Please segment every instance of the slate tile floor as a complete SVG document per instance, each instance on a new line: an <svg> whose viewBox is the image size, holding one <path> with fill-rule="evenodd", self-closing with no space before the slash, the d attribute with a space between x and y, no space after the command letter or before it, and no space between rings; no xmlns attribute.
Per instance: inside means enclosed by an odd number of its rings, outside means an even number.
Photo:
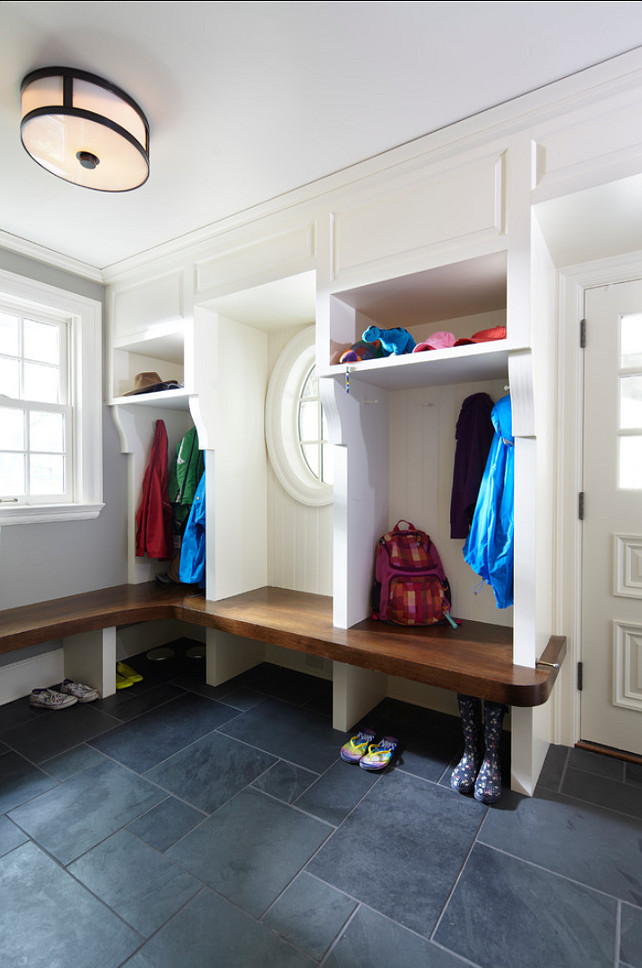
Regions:
<svg viewBox="0 0 642 968"><path fill-rule="evenodd" d="M145 675L144 682L109 699L56 712L31 709L26 698L0 708L0 964L5 968L314 968L461 968L466 965L487 968L642 968L642 768L581 751L551 747L534 799L507 792L491 809L449 790L449 772L459 755L461 732L458 720L387 699L366 718L379 734L394 733L401 741L400 756L386 774L370 774L337 758L344 737L330 726L330 684L267 664L217 689L205 685L202 662L187 656L188 639L179 641L174 659L152 664L143 656L128 661Z"/></svg>

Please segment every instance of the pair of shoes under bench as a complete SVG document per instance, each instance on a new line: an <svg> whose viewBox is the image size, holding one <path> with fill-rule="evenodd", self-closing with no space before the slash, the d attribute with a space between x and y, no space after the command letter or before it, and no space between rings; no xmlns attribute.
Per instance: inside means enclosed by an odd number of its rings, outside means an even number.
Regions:
<svg viewBox="0 0 642 968"><path fill-rule="evenodd" d="M125 663L118 661L116 667L116 689L119 690L130 687L136 683L143 681L143 676L135 671L132 667Z"/></svg>
<svg viewBox="0 0 642 968"><path fill-rule="evenodd" d="M67 708L79 702L84 703L93 701L99 697L98 691L89 686L66 678L56 689L48 688L35 688L30 695L30 705L37 707L55 710Z"/></svg>
<svg viewBox="0 0 642 968"><path fill-rule="evenodd" d="M388 766L398 746L398 741L393 737L385 737L379 742L375 742L375 730L365 728L341 747L340 755L343 760L350 763L358 763L361 768L370 771L382 771Z"/></svg>

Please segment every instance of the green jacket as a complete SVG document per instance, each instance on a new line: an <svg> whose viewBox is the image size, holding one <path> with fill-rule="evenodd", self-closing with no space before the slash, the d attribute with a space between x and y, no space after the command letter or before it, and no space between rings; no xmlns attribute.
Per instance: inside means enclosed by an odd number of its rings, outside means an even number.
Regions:
<svg viewBox="0 0 642 968"><path fill-rule="evenodd" d="M199 448L199 443L196 428L191 428L178 444L176 454L176 459L170 465L169 490L169 498L172 505L175 530L181 531L188 517L200 479L205 469L204 454Z"/></svg>

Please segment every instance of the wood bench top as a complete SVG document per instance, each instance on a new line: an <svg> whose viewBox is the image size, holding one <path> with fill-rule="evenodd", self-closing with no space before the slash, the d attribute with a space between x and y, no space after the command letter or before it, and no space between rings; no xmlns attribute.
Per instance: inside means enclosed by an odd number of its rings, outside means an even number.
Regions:
<svg viewBox="0 0 642 968"><path fill-rule="evenodd" d="M267 586L214 603L185 585L160 587L152 582L135 585L122 585L12 609L0 611L0 654L81 632L151 620L176 619L395 676L515 706L537 706L547 701L566 651L565 636L552 636L541 659L548 664L533 669L512 664L512 629L466 619L457 631L445 626L414 628L388 625L368 619L347 630L332 625L332 600L328 597Z"/></svg>

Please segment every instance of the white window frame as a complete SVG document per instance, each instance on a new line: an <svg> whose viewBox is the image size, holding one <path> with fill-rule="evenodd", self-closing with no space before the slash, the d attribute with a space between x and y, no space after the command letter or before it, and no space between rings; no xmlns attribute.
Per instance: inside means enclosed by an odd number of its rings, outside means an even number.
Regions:
<svg viewBox="0 0 642 968"><path fill-rule="evenodd" d="M42 317L52 312L58 319L62 314L69 319L69 344L68 355L70 403L73 411L71 452L72 456L72 501L64 503L0 503L0 525L53 522L96 518L104 506L102 495L102 306L100 302L0 269L0 298L9 305L13 305L24 313L32 312Z"/></svg>
<svg viewBox="0 0 642 968"><path fill-rule="evenodd" d="M303 383L315 361L314 325L303 330L287 343L276 362L270 379L266 398L265 431L269 457L276 476L288 494L301 504L318 507L330 504L333 500L333 486L319 480L310 469L304 457L299 443L298 422L298 410L299 398Z"/></svg>

